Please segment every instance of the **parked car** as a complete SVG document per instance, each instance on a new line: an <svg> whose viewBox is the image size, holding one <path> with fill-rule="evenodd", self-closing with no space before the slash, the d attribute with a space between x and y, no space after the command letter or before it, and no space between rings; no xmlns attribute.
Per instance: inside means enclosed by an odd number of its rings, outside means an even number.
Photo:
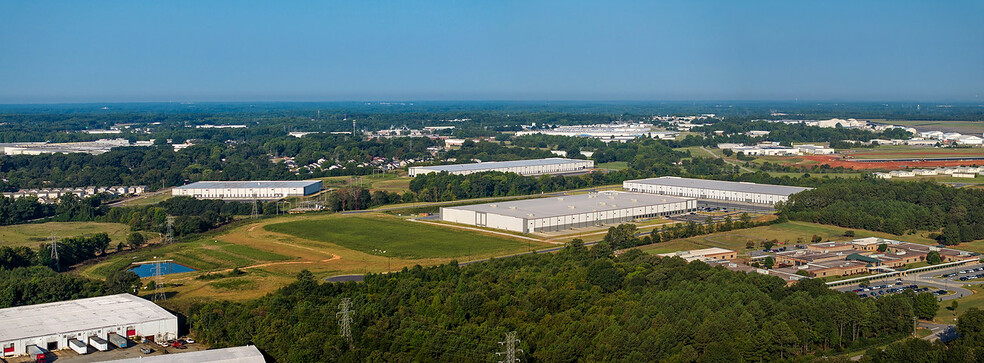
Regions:
<svg viewBox="0 0 984 363"><path fill-rule="evenodd" d="M140 349L141 353L146 354L150 354L154 352L154 349L150 348L142 348Z"/></svg>

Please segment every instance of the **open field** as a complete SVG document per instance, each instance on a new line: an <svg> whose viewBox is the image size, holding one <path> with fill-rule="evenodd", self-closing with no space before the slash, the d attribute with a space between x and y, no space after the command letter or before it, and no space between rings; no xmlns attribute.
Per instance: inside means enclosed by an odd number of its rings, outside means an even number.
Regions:
<svg viewBox="0 0 984 363"><path fill-rule="evenodd" d="M322 218L301 220L265 225L266 230L302 238L307 240L334 244L365 253L408 259L437 258L449 258L469 255L469 251L477 255L495 254L522 249L525 244L520 242L482 234L466 235L457 230L426 224L413 224L391 216L373 215L363 215L343 216L335 215Z"/></svg>
<svg viewBox="0 0 984 363"><path fill-rule="evenodd" d="M850 229L840 227L804 222L792 221L786 223L717 233L660 243L641 247L643 251L656 254L685 250L717 247L734 250L740 255L747 255L746 243L752 241L758 249L762 240L779 240L779 247L801 243L809 243L813 235L818 235L824 240L845 241L853 239L873 236L926 244L935 244L935 241L920 235L897 236L880 232L861 230L855 230L856 237L844 237L843 232ZM801 238L802 242L797 241Z"/></svg>
<svg viewBox="0 0 984 363"><path fill-rule="evenodd" d="M409 190L409 184L412 179L401 173L390 172L390 173L360 176L342 176L321 178L327 188L338 188L355 185L365 187L374 190L378 190L402 193Z"/></svg>
<svg viewBox="0 0 984 363"><path fill-rule="evenodd" d="M937 121L915 120L880 120L874 119L870 121L916 128L919 131L928 131L937 130L947 132L957 132L967 134L977 134L984 133L984 122L980 121Z"/></svg>
<svg viewBox="0 0 984 363"><path fill-rule="evenodd" d="M612 162L596 164L596 168L601 169L622 170L629 169L628 162L622 161L618 161L616 162Z"/></svg>
<svg viewBox="0 0 984 363"><path fill-rule="evenodd" d="M163 193L150 195L143 197L139 197L127 200L121 204L125 206L140 206L156 204L168 199L172 197L171 193L172 192L168 191Z"/></svg>
<svg viewBox="0 0 984 363"><path fill-rule="evenodd" d="M880 159L903 158L917 158L921 157L930 158L953 157L984 157L984 148L978 147L943 148L927 147L921 147L894 145L885 145L869 149L867 148L855 149L842 153L846 156L849 156L854 159Z"/></svg>
<svg viewBox="0 0 984 363"><path fill-rule="evenodd" d="M107 233L112 240L111 247L115 247L116 242L124 242L131 229L127 225L115 223L87 222L47 222L45 223L12 225L0 227L0 246L24 246L35 248L49 240L52 235L60 239L64 238L101 233ZM145 233L145 237L151 237L152 233Z"/></svg>
<svg viewBox="0 0 984 363"><path fill-rule="evenodd" d="M240 300L260 297L295 280L296 274L305 269L310 271L318 278L344 274L393 271L416 265L432 265L526 252L530 247L538 249L554 245L498 235L414 223L398 217L379 213L348 215L318 213L270 218L209 233L192 241L130 252L79 267L75 273L100 280L133 262L151 260L155 257L170 259L197 271L164 276L169 295L165 306L179 308L188 306L197 301L222 299ZM206 280L195 279L205 273L225 273L238 266L246 275ZM275 232L281 228L288 233Z"/></svg>

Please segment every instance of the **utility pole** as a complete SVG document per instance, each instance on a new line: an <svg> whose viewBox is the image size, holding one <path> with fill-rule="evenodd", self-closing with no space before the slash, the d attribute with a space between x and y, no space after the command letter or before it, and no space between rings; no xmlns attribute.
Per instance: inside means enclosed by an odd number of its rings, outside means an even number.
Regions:
<svg viewBox="0 0 984 363"><path fill-rule="evenodd" d="M175 218L174 216L166 216L166 236L163 244L170 244L174 242L174 233L173 226Z"/></svg>
<svg viewBox="0 0 984 363"><path fill-rule="evenodd" d="M351 298L343 298L341 302L338 306L340 311L335 315L339 317L340 333L343 338L351 344L351 320L352 322L350 306L351 308Z"/></svg>
<svg viewBox="0 0 984 363"><path fill-rule="evenodd" d="M521 341L516 338L517 332L515 331L507 332L505 341L498 342L505 347L505 352L496 352L495 354L498 356L504 356L504 360L499 360L498 363L512 363L521 361L516 357L516 352L523 352L523 350L515 348L515 344Z"/></svg>
<svg viewBox="0 0 984 363"><path fill-rule="evenodd" d="M152 301L157 302L166 300L166 295L162 289L163 283L163 270L162 272L163 265L161 260L158 260L155 255L154 268L154 293Z"/></svg>
<svg viewBox="0 0 984 363"><path fill-rule="evenodd" d="M57 238L53 233L50 237L50 262L53 266L52 267L56 272L60 272L60 266L58 254L57 249L58 241L57 243Z"/></svg>

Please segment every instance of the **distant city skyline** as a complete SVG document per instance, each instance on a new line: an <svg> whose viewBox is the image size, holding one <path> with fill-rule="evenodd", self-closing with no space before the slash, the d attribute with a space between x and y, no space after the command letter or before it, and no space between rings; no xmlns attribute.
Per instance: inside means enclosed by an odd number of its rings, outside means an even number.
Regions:
<svg viewBox="0 0 984 363"><path fill-rule="evenodd" d="M335 2L189 1L139 2L6 1L0 7L0 103L146 102L399 101L457 100L578 101L621 100L632 101L759 100L984 102L984 1L863 1L792 2L774 1L614 1L391 2L381 1Z"/></svg>

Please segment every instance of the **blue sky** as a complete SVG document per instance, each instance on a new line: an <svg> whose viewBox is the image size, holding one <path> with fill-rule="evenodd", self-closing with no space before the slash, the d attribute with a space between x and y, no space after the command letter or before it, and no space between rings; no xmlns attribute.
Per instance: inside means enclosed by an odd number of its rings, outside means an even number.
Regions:
<svg viewBox="0 0 984 363"><path fill-rule="evenodd" d="M373 1L0 1L0 103L182 101L496 100L711 100L984 101L984 1Z"/></svg>

